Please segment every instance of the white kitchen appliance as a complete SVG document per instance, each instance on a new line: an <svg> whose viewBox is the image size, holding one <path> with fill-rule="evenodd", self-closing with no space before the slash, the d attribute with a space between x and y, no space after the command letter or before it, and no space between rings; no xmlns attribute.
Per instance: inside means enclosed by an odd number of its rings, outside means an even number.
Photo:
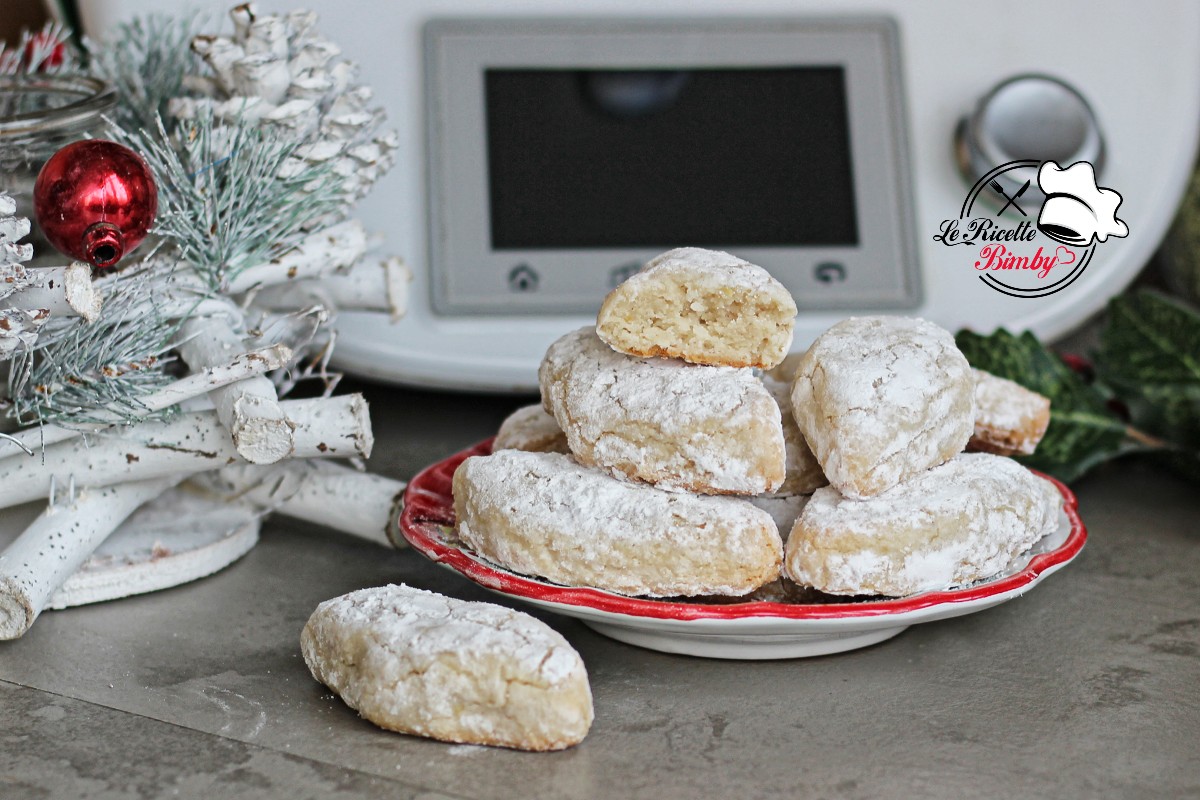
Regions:
<svg viewBox="0 0 1200 800"><path fill-rule="evenodd" d="M795 294L799 308L796 350L839 318L861 311L925 316L949 328L1032 330L1043 338L1065 334L1127 285L1161 241L1190 174L1200 125L1200 4L1184 0L1149 3L1012 1L1004 4L923 0L689 0L653 4L628 0L515 0L501 4L455 0L298 0L294 3L260 2L264 12L304 6L321 13L320 29L355 59L401 137L398 165L363 204L359 217L415 269L409 314L395 325L373 314L342 314L336 358L347 371L400 383L478 390L533 390L539 358L555 337L592 320L604 294L648 257L676 245L723 248L767 268ZM974 181L1005 161L1030 158L1094 162L1100 185L1118 190L1129 235L1097 246L1085 272L1060 292L1036 298L1007 296L982 283L961 249L933 240L943 220L957 216ZM131 13L183 8L186 0L81 0L85 27L94 35ZM998 190L1013 196L1020 183L1007 181ZM221 17L229 3L204 3Z"/></svg>

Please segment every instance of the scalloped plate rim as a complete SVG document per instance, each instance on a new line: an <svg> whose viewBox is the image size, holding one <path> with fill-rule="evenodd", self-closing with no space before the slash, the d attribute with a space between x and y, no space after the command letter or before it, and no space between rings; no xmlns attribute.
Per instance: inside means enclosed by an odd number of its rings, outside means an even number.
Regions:
<svg viewBox="0 0 1200 800"><path fill-rule="evenodd" d="M440 565L496 593L532 603L555 612L608 625L623 625L644 630L660 629L677 633L752 635L826 634L893 628L970 613L1016 598L1073 560L1083 548L1088 534L1078 514L1076 496L1060 481L1037 472L1055 485L1064 498L1063 511L1070 529L1061 545L1035 556L1019 571L964 587L897 598L838 604L791 604L768 602L714 605L622 596L595 588L560 586L511 572L485 561L465 548L449 544L428 529L452 524L452 499L448 487L453 471L466 457L490 454L493 437L427 467L411 480L405 492L404 509L398 522L402 535L419 552ZM440 479L446 489L435 486Z"/></svg>

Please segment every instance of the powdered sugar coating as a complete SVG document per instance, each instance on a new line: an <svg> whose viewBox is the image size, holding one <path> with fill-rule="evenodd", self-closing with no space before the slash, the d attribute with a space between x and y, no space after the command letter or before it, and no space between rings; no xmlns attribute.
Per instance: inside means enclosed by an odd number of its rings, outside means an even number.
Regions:
<svg viewBox="0 0 1200 800"><path fill-rule="evenodd" d="M540 452L552 452L565 453L569 452L565 434L553 416L548 413L539 405L530 405L516 410L503 421L493 444L493 450L513 449Z"/></svg>
<svg viewBox="0 0 1200 800"><path fill-rule="evenodd" d="M805 507L788 541L785 571L797 582L831 594L877 594L897 596L944 589L983 579L1000 572L1014 558L1057 527L1061 497L1053 485L1008 458L987 454L962 454L873 498L862 500L847 499L831 487L818 490Z"/></svg>
<svg viewBox="0 0 1200 800"><path fill-rule="evenodd" d="M973 431L975 382L969 364L948 332L925 320L882 316L845 319L819 336L800 361L790 396L796 421L831 484L848 497L863 498L876 495L962 451Z"/></svg>
<svg viewBox="0 0 1200 800"><path fill-rule="evenodd" d="M1011 381L974 368L976 409L973 435L967 449L1006 455L1027 455L1033 453L1046 431L1050 420L1050 400Z"/></svg>
<svg viewBox="0 0 1200 800"><path fill-rule="evenodd" d="M724 284L736 289L751 293L760 292L776 294L781 290L786 294L786 289L764 269L727 252L694 247L679 247L663 253L648 261L637 275L672 274L689 275L699 270L718 276ZM794 317L795 307L793 299L791 303Z"/></svg>
<svg viewBox="0 0 1200 800"><path fill-rule="evenodd" d="M784 358L792 341L797 308L788 290L765 270L728 253L691 247L671 249L648 262L642 270L614 289L603 301L597 320L597 335L616 350L630 355L678 358L698 364L772 368Z"/></svg>
<svg viewBox="0 0 1200 800"><path fill-rule="evenodd" d="M560 749L576 743L585 736L593 718L590 689L582 659L560 634L532 616L493 604L467 602L404 586L391 585L356 591L321 603L306 624L301 639L302 653L314 677L338 693L348 705L381 727L456 742L500 745L529 749Z"/></svg>
<svg viewBox="0 0 1200 800"><path fill-rule="evenodd" d="M519 573L538 576L560 584L590 586L628 595L667 596L713 594L742 595L778 577L783 546L770 515L741 499L664 492L653 487L616 480L598 469L586 467L563 455L510 450L465 460L454 475L453 490L459 537L483 557Z"/></svg>
<svg viewBox="0 0 1200 800"><path fill-rule="evenodd" d="M538 372L544 406L564 430L572 453L584 464L602 467L614 475L649 482L661 488L710 494L758 494L777 490L785 477L785 451L780 409L750 369L691 365L678 360L629 358L610 349L589 326L566 335L550 346Z"/></svg>

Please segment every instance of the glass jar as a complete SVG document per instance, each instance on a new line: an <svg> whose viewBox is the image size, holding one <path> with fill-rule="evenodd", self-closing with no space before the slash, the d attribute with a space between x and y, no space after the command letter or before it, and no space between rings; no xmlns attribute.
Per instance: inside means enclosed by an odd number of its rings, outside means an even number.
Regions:
<svg viewBox="0 0 1200 800"><path fill-rule="evenodd" d="M98 79L83 76L31 74L0 76L0 191L10 194L17 203L17 215L29 217L32 230L23 241L34 246L33 266L62 263L64 259L45 239L34 218L32 195L34 183L42 166L60 147L77 140L101 135L106 124L102 116L114 110L117 95L110 85Z"/></svg>

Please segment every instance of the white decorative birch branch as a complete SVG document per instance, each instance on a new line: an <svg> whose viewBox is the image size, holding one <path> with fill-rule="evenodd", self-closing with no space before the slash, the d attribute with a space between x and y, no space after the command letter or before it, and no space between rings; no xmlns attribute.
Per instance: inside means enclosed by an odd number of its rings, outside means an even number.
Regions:
<svg viewBox="0 0 1200 800"><path fill-rule="evenodd" d="M0 459L0 509L49 496L53 484L65 485L73 479L78 485L97 487L174 475L190 475L243 461L214 411L184 414L166 423L145 422L118 432L97 435L90 444L84 439L69 440L46 448L41 459ZM368 457L373 443L367 405L362 395L352 394L325 399L286 401L280 405L295 426L291 458Z"/></svg>
<svg viewBox="0 0 1200 800"><path fill-rule="evenodd" d="M143 398L141 402L147 413L155 413L208 393L213 390L280 368L290 361L292 351L281 343L237 355L225 363L203 369L178 380ZM72 427L49 425L22 430L0 439L0 459L21 455L77 437L87 432L99 431L110 425L125 423L125 417L112 410L106 424L97 423ZM5 445L12 445L11 451L4 452Z"/></svg>
<svg viewBox="0 0 1200 800"><path fill-rule="evenodd" d="M293 448L293 423L287 418L280 405L274 383L265 377L257 376L229 385L213 389L209 394L219 419L229 432L237 452L250 463L263 464L273 463L289 455ZM230 355L246 349L244 339L234 331L244 328L240 310L229 303L225 315L190 318L181 326L177 349L181 357L192 370L201 370L229 360Z"/></svg>
<svg viewBox="0 0 1200 800"><path fill-rule="evenodd" d="M347 220L307 236L291 250L270 261L243 269L228 282L227 291L231 294L241 294L254 288L325 276L335 272L348 270L366 253L367 235L364 227L356 220Z"/></svg>
<svg viewBox="0 0 1200 800"><path fill-rule="evenodd" d="M42 309L55 316L79 316L90 322L98 317L101 307L101 295L94 287L91 267L81 262L76 262L68 266L28 268L18 265L0 265L0 285L14 290L6 296L0 291L0 308L32 310Z"/></svg>
<svg viewBox="0 0 1200 800"><path fill-rule="evenodd" d="M407 309L409 284L412 279L411 271L399 257L391 257L375 265L360 263L348 273L338 273L316 280L303 280L266 287L249 295L254 306L266 310L275 311L303 309L316 303L332 310L352 310L386 312L394 322L402 317Z"/></svg>
<svg viewBox="0 0 1200 800"><path fill-rule="evenodd" d="M0 555L0 639L16 639L27 631L59 586L78 569L104 540L140 506L158 496L180 480L183 476L166 476L108 487L84 490L66 506L51 505L15 540Z"/></svg>
<svg viewBox="0 0 1200 800"><path fill-rule="evenodd" d="M406 483L327 461L291 461L269 467L234 465L217 471L196 476L192 482L229 501L247 501L261 508L347 533L386 546L406 547L407 543L395 530L402 505L402 497Z"/></svg>

